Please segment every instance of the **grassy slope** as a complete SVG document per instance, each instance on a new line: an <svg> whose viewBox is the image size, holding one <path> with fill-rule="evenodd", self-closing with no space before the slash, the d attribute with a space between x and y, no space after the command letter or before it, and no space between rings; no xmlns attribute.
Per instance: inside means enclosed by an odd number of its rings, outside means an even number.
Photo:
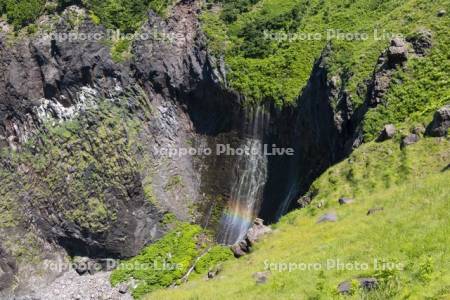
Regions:
<svg viewBox="0 0 450 300"><path fill-rule="evenodd" d="M375 293L365 294L357 290L352 298L359 299L448 299L450 295L450 255L448 247L450 240L450 171L443 171L450 162L450 142L436 139L425 139L401 152L397 142L388 141L382 144L369 143L359 149L346 160L332 168L314 183L319 192L310 208L292 212L281 220L273 234L257 245L255 252L244 258L227 262L219 278L209 281L198 279L176 289L164 290L149 295L147 299L324 299L337 298L336 287L340 282L358 276L376 276L383 284L383 288ZM273 270L267 284L257 285L252 277L253 273L265 270L265 262L276 263L325 263L329 259L338 259L345 263L354 261L369 264L369 270L363 271L340 270L306 271L280 272ZM373 270L373 258L390 262L403 263L405 267L403 271L383 272ZM337 223L316 224L318 217L327 212L336 212L339 218ZM354 197L356 202L350 205L339 207L337 200L341 196ZM372 207L384 207L384 211L370 216L365 213ZM323 204L321 209L316 207L319 202Z"/></svg>
<svg viewBox="0 0 450 300"><path fill-rule="evenodd" d="M302 16L299 27L293 32L312 33L320 33L326 37L327 30L332 29L344 32L369 33L369 39L361 41L349 41L333 40L333 56L330 62L332 74L342 74L351 74L345 88L351 92L353 101L357 106L363 102L364 93L357 94L358 88L364 90L364 81L370 78L377 59L381 52L389 44L389 38L380 41L374 39L373 29L396 34L408 35L422 28L428 28L433 32L435 44L431 55L423 59L412 59L407 70L401 73L400 79L387 98L391 105L386 108L379 108L368 116L366 133L370 139L385 121L398 123L411 119L411 122L422 122L438 107L450 99L450 84L448 76L450 72L450 41L447 30L450 26L450 19L446 17L437 17L437 11L444 8L448 10L449 2L445 0L430 1L424 0L389 1L369 0L286 0L281 2L277 0L262 0L248 12L241 14L235 22L226 27L220 20L217 13L207 11L203 17L205 31L211 39L211 48L216 51L226 48L225 54L230 70L228 74L230 85L243 93L252 101L271 99L280 105L293 103L308 80L314 60L318 58L327 41L323 39L318 41L299 40L290 42L273 42L270 46L272 53L258 58L248 58L243 50L244 38L238 34L242 29L255 24L263 24L256 28L261 38L265 29L269 30L267 23L281 15L286 14L294 7L299 7Z"/></svg>

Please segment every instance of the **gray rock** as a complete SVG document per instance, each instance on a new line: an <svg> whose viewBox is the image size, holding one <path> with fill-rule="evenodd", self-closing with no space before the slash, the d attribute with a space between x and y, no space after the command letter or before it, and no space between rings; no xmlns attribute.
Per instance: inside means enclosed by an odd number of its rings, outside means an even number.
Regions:
<svg viewBox="0 0 450 300"><path fill-rule="evenodd" d="M411 36L407 38L407 41L412 44L415 54L419 56L423 56L427 55L432 47L433 43L432 38L432 33L430 30L426 29L421 29L415 33Z"/></svg>
<svg viewBox="0 0 450 300"><path fill-rule="evenodd" d="M395 66L401 64L402 64L408 60L408 49L407 49L405 41L399 38L396 38L391 41L391 46L388 48L387 55L389 63L391 66Z"/></svg>
<svg viewBox="0 0 450 300"><path fill-rule="evenodd" d="M78 274L81 275L87 274L89 272L91 261L89 258L85 257L75 257L73 261L73 267Z"/></svg>
<svg viewBox="0 0 450 300"><path fill-rule="evenodd" d="M251 252L251 248L253 244L257 242L261 237L271 232L271 229L263 224L263 219L256 218L252 227L248 231L243 239L230 247L232 251L237 258L241 257Z"/></svg>
<svg viewBox="0 0 450 300"><path fill-rule="evenodd" d="M14 277L17 271L17 267L15 259L11 256L2 248L1 243L0 245L0 291L1 291L10 287L14 280Z"/></svg>
<svg viewBox="0 0 450 300"><path fill-rule="evenodd" d="M358 278L358 280L360 284L361 288L362 288L368 291L375 289L378 287L378 280L375 278Z"/></svg>
<svg viewBox="0 0 450 300"><path fill-rule="evenodd" d="M383 129L380 133L378 139L377 137L377 142L381 142L391 139L395 136L396 130L395 126L392 124L386 124Z"/></svg>
<svg viewBox="0 0 450 300"><path fill-rule="evenodd" d="M121 294L125 294L127 293L129 289L129 285L125 283L121 284L118 287L118 292Z"/></svg>
<svg viewBox="0 0 450 300"><path fill-rule="evenodd" d="M417 143L420 139L420 137L416 134L411 134L403 138L401 144L401 148L403 148L410 145Z"/></svg>
<svg viewBox="0 0 450 300"><path fill-rule="evenodd" d="M344 205L353 203L354 201L354 199L348 198L340 198L338 201L340 205Z"/></svg>
<svg viewBox="0 0 450 300"><path fill-rule="evenodd" d="M392 39L390 43L392 45L390 46L397 47L405 47L406 45L405 41L401 38L400 37L396 37Z"/></svg>
<svg viewBox="0 0 450 300"><path fill-rule="evenodd" d="M372 208L368 210L367 215L372 215L379 212L384 211L384 208L382 207L375 207L377 208Z"/></svg>
<svg viewBox="0 0 450 300"><path fill-rule="evenodd" d="M337 215L334 213L328 213L322 216L318 219L317 223L332 222L336 222L338 219Z"/></svg>
<svg viewBox="0 0 450 300"><path fill-rule="evenodd" d="M450 127L450 104L449 104L445 106L436 111L434 115L433 120L428 126L426 130L426 134L429 136L438 137L443 137L448 135L448 131Z"/></svg>
<svg viewBox="0 0 450 300"><path fill-rule="evenodd" d="M345 281L343 282L342 282L338 285L337 290L339 294L350 294L352 288L352 284L351 281Z"/></svg>
<svg viewBox="0 0 450 300"><path fill-rule="evenodd" d="M271 232L271 231L270 227L266 226L263 224L263 220L259 218L256 218L253 225L248 231L246 236L251 245L258 241L261 237Z"/></svg>
<svg viewBox="0 0 450 300"><path fill-rule="evenodd" d="M255 279L257 284L265 284L267 281L270 275L270 272L268 271L264 272L258 272L253 274L253 278Z"/></svg>
<svg viewBox="0 0 450 300"><path fill-rule="evenodd" d="M359 287L367 291L369 291L377 288L378 286L378 282L376 278L358 278L356 279L359 283ZM352 290L352 281L350 280L346 280L338 285L337 290L339 294L344 294L342 295L350 294Z"/></svg>
<svg viewBox="0 0 450 300"><path fill-rule="evenodd" d="M238 243L233 245L230 248L236 258L238 258L246 255L248 253L242 249L240 244Z"/></svg>

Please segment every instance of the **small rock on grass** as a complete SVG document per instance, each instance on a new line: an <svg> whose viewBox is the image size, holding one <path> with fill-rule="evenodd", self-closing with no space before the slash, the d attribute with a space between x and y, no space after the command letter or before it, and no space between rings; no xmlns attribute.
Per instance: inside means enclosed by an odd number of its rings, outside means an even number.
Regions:
<svg viewBox="0 0 450 300"><path fill-rule="evenodd" d="M267 281L270 275L270 272L266 271L267 272L258 272L253 274L253 278L255 279L257 284L265 284Z"/></svg>
<svg viewBox="0 0 450 300"><path fill-rule="evenodd" d="M411 134L403 138L403 139L401 143L401 148L405 148L407 146L417 143L420 139L420 137L416 134Z"/></svg>
<svg viewBox="0 0 450 300"><path fill-rule="evenodd" d="M372 208L368 210L367 215L372 215L379 212L383 211L385 209L382 207L378 207L376 208Z"/></svg>
<svg viewBox="0 0 450 300"><path fill-rule="evenodd" d="M338 219L336 214L334 213L328 213L322 216L318 219L317 223L332 222L336 222L337 220Z"/></svg>

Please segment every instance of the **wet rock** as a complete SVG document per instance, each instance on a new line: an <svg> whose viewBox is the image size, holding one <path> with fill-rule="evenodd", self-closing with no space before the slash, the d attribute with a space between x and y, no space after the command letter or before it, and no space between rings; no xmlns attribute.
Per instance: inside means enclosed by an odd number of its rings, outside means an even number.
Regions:
<svg viewBox="0 0 450 300"><path fill-rule="evenodd" d="M338 219L337 215L334 213L327 213L319 218L317 222L319 225L319 223L332 222L336 222Z"/></svg>
<svg viewBox="0 0 450 300"><path fill-rule="evenodd" d="M247 234L247 241L249 241L251 245L258 241L261 237L271 232L271 231L270 227L266 226L263 224L263 220L259 218L256 218L253 225L248 231Z"/></svg>
<svg viewBox="0 0 450 300"><path fill-rule="evenodd" d="M264 235L271 232L271 229L263 224L263 219L256 218L252 227L248 231L244 238L240 241L230 247L232 251L237 258L241 257L251 252L251 246L255 243Z"/></svg>
<svg viewBox="0 0 450 300"><path fill-rule="evenodd" d="M267 281L270 275L270 272L266 271L267 272L258 272L253 274L253 278L255 279L257 284L265 284Z"/></svg>
<svg viewBox="0 0 450 300"><path fill-rule="evenodd" d="M340 198L338 201L340 205L344 205L353 203L354 201L354 199L348 198Z"/></svg>
<svg viewBox="0 0 450 300"><path fill-rule="evenodd" d="M448 135L448 131L450 127L450 104L449 104L445 106L436 111L434 115L433 120L428 126L426 130L426 134L429 136L436 137L443 137Z"/></svg>
<svg viewBox="0 0 450 300"><path fill-rule="evenodd" d="M401 144L401 148L405 148L407 146L417 143L420 139L420 137L416 134L411 134L403 138Z"/></svg>
<svg viewBox="0 0 450 300"><path fill-rule="evenodd" d="M396 130L395 126L392 124L386 124L383 129L380 133L377 139L377 142L381 142L391 139L395 136Z"/></svg>
<svg viewBox="0 0 450 300"><path fill-rule="evenodd" d="M384 208L382 207L375 207L377 208L372 208L368 210L367 215L369 215L367 216L372 215L379 212L384 211Z"/></svg>
<svg viewBox="0 0 450 300"><path fill-rule="evenodd" d="M242 257L243 256L247 254L247 252L242 249L240 244L238 243L233 245L230 248L236 258Z"/></svg>
<svg viewBox="0 0 450 300"><path fill-rule="evenodd" d="M429 30L425 29L421 29L415 33L411 36L407 38L407 40L412 46L416 55L421 56L426 56L429 52L432 47L433 43L432 38L432 32Z"/></svg>

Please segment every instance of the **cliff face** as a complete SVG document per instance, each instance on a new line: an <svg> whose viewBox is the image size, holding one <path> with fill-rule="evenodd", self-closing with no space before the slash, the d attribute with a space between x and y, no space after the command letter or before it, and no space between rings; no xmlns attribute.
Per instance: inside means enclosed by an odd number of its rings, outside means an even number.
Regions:
<svg viewBox="0 0 450 300"><path fill-rule="evenodd" d="M217 63L208 56L199 24L197 2L185 1L174 7L169 18L163 19L151 12L141 31L150 37L137 41L132 46L132 60L119 64L112 60L109 47L100 40L60 40L49 37L27 37L11 44L6 35L0 35L0 145L2 149L2 172L0 242L5 248L1 255L2 289L10 285L17 269L10 264L10 255L19 256L18 289L26 293L54 277L41 264L44 259L57 260L67 252L72 255L96 257L132 257L145 246L161 236L169 228L164 215L173 214L179 219L215 225L208 204L214 202L218 209L224 206L224 201L215 201L228 193L228 176L222 176L233 162L214 158L203 160L186 156L170 159L158 153L157 148L172 148L213 145L217 142L239 141L238 131L242 112L238 95L222 87L222 73L214 67ZM105 29L86 18L75 28L64 15L55 26L56 33L105 34ZM46 278L39 282L37 274L26 274L25 269L43 270ZM56 255L48 255L48 248ZM85 12L77 10L83 17Z"/></svg>

